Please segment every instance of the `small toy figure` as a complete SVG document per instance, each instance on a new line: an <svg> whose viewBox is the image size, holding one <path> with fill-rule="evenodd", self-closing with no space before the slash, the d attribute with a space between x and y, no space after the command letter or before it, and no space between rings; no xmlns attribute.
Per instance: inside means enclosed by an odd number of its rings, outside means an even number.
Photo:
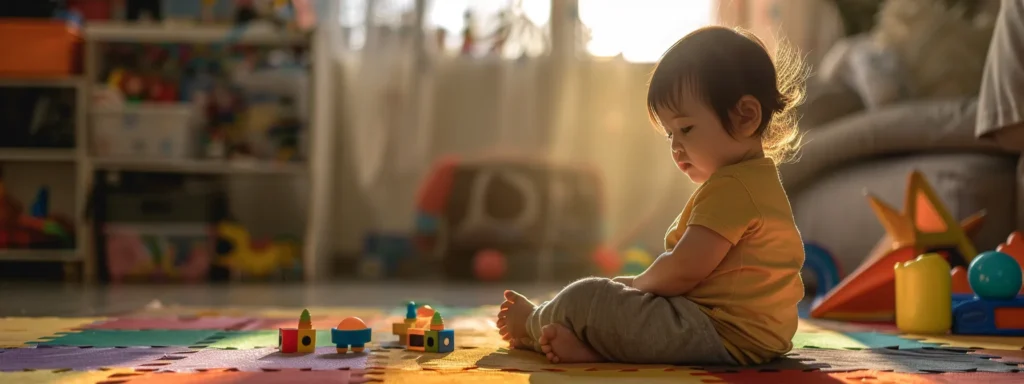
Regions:
<svg viewBox="0 0 1024 384"><path fill-rule="evenodd" d="M311 353L315 351L316 341L316 330L312 328L310 315L308 310L304 309L300 316L298 328L283 328L279 329L279 351L282 353Z"/></svg>
<svg viewBox="0 0 1024 384"><path fill-rule="evenodd" d="M337 347L336 351L340 354L345 354L350 347L354 353L360 353L364 351L365 344L371 342L371 329L367 326L363 320L357 317L349 317L342 320L336 328L332 328L331 333L332 341Z"/></svg>
<svg viewBox="0 0 1024 384"><path fill-rule="evenodd" d="M143 100L145 89L145 84L142 77L131 73L124 73L122 80L123 82L121 88L126 101L135 102L139 102Z"/></svg>
<svg viewBox="0 0 1024 384"><path fill-rule="evenodd" d="M409 331L415 324L417 319L416 306L415 302L410 301L407 305L407 310L405 319L401 322L393 323L393 334L399 336L399 344L404 345L408 344L407 336Z"/></svg>

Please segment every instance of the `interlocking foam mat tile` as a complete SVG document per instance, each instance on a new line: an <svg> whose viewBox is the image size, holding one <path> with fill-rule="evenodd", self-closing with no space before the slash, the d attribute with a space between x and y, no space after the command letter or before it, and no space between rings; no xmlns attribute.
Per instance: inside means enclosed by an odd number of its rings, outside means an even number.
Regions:
<svg viewBox="0 0 1024 384"><path fill-rule="evenodd" d="M105 320L105 318L94 318L90 317L72 318L38 317L34 318L15 317L0 318L0 348L13 348L26 347L27 343L45 337L51 336L59 332L67 332L79 329L92 323Z"/></svg>
<svg viewBox="0 0 1024 384"><path fill-rule="evenodd" d="M84 330L79 332L58 334L55 338L38 342L40 346L81 346L104 347L166 347L179 346L186 347L195 345L216 334L217 330Z"/></svg>
<svg viewBox="0 0 1024 384"><path fill-rule="evenodd" d="M1024 375L1016 374L982 373L978 372L960 373L925 374L912 374L866 370L864 371L842 372L800 371L721 373L716 374L696 373L697 377L706 377L704 383L759 384L797 383L804 384L914 384L952 384L975 383L998 384L1019 383L1024 379Z"/></svg>
<svg viewBox="0 0 1024 384"><path fill-rule="evenodd" d="M226 331L216 333L205 341L213 341L205 346L208 348L225 349L248 349L276 347L278 343L279 331ZM316 333L317 345L327 345L331 339L330 329L318 329Z"/></svg>
<svg viewBox="0 0 1024 384"><path fill-rule="evenodd" d="M627 371L617 370L574 370L531 372L522 372L480 369L461 371L417 371L395 370L375 370L367 372L364 377L387 383L426 384L458 382L462 380L476 384L505 383L559 384L594 383L703 383L704 376L696 376L698 371L686 369L635 369Z"/></svg>
<svg viewBox="0 0 1024 384"><path fill-rule="evenodd" d="M381 361L380 352L338 354L334 346L319 346L314 353L300 354L282 354L274 348L264 348L241 350L206 349L171 355L148 366L160 371L179 371L190 372L211 369L225 369L232 368L242 371L259 371L267 369L296 369L319 370L364 369L371 367L384 367L387 362Z"/></svg>
<svg viewBox="0 0 1024 384"><path fill-rule="evenodd" d="M1024 349L1024 337L975 336L955 335L900 335L908 339L918 340L922 342L938 344L947 347L954 347L984 349L1019 350Z"/></svg>
<svg viewBox="0 0 1024 384"><path fill-rule="evenodd" d="M39 370L16 372L0 372L0 383L23 384L77 384L114 383L118 381L108 381L109 377L119 374L128 374L134 372L129 369L115 369L111 370L98 370L85 372L65 370Z"/></svg>
<svg viewBox="0 0 1024 384"><path fill-rule="evenodd" d="M533 383L618 382L730 382L871 383L1024 382L1024 373L1011 373L1019 369L1023 343L1016 338L944 336L904 336L887 326L810 320L801 322L794 340L797 349L783 359L758 367L675 367L667 365L597 364L551 365L540 354L508 349L497 333L493 319L498 307L450 308L434 306L444 314L446 327L456 330L456 351L449 353L422 353L407 351L398 346L390 332L392 322L401 321L405 308L397 305L393 308L309 308L313 324L318 330L316 353L283 355L276 351L278 327L295 327L302 308L199 308L154 306L126 317L65 319L0 318L0 340L18 349L0 349L0 370L36 369L30 372L0 372L0 382L100 382L104 384L150 382L331 382L352 383L371 382L422 383L441 382L529 382ZM359 316L375 331L365 353L336 354L328 331L346 316ZM133 367L134 371L101 371L97 367ZM925 374L951 371L968 371L961 373Z"/></svg>
<svg viewBox="0 0 1024 384"><path fill-rule="evenodd" d="M990 359L999 361L1004 363L1019 364L1024 364L1024 350L1007 350L985 349L979 349L973 350L970 353L990 356Z"/></svg>
<svg viewBox="0 0 1024 384"><path fill-rule="evenodd" d="M16 371L30 369L67 369L79 371L122 367L131 368L152 362L169 354L188 350L180 347L170 348L152 348L148 347L116 348L44 347L46 348L25 348L17 349L4 353L0 361L0 371Z"/></svg>
<svg viewBox="0 0 1024 384"><path fill-rule="evenodd" d="M901 348L905 349L916 348L938 347L940 345L902 338L896 335L873 332L847 332L843 333L823 329L812 332L798 332L793 339L794 348L850 349L887 348Z"/></svg>
<svg viewBox="0 0 1024 384"><path fill-rule="evenodd" d="M162 372L150 373L123 374L109 379L110 382L120 382L132 384L187 383L202 384L235 384L239 383L256 384L316 383L335 384L357 384L369 382L374 380L364 377L364 372L343 370L325 371L280 370L270 371L244 372L233 370L213 370L204 372L186 373L168 373Z"/></svg>
<svg viewBox="0 0 1024 384"><path fill-rule="evenodd" d="M130 318L119 318L92 324L84 327L86 329L125 330L227 330L238 329L257 320L253 318L221 317L176 317L164 318L132 317Z"/></svg>
<svg viewBox="0 0 1024 384"><path fill-rule="evenodd" d="M743 367L701 367L710 372L807 370L834 371L873 370L909 373L926 372L964 372L971 371L994 372L1019 372L1020 368L1015 364L1009 364L991 360L984 355L967 353L963 350L931 349L882 349L847 350L805 349L795 350L784 357L763 365Z"/></svg>

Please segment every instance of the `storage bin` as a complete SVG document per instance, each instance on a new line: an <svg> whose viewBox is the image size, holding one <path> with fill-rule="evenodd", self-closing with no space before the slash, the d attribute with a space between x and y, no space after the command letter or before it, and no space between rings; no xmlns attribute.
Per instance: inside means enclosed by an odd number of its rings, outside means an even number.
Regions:
<svg viewBox="0 0 1024 384"><path fill-rule="evenodd" d="M79 72L81 39L78 27L61 20L0 18L0 56L0 76L9 77L59 77L66 76Z"/></svg>
<svg viewBox="0 0 1024 384"><path fill-rule="evenodd" d="M196 129L194 107L186 104L127 104L120 106L106 106L98 108L91 112L92 118L91 143L94 155L102 157L123 157L169 159L183 159L191 157L195 153L196 141Z"/></svg>
<svg viewBox="0 0 1024 384"><path fill-rule="evenodd" d="M155 225L124 223L106 225L104 229L107 267L111 281L115 282L130 281L175 281L196 282L206 280L212 263L216 238L212 227L205 223L165 225Z"/></svg>

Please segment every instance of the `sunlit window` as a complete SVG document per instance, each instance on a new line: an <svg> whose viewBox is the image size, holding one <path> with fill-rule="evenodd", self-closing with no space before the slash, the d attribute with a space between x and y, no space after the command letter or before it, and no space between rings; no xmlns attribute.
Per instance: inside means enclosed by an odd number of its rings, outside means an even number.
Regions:
<svg viewBox="0 0 1024 384"><path fill-rule="evenodd" d="M714 21L713 6L714 0L579 0L579 19L589 32L589 39L586 44L587 52L596 57L610 57L620 55L626 60L632 62L655 62L663 52L682 36Z"/></svg>
<svg viewBox="0 0 1024 384"><path fill-rule="evenodd" d="M532 35L522 27L527 24L539 31L547 26L550 19L551 0L433 0L427 18L427 23L444 32L444 50L451 52L459 52L465 40L463 35L468 21L472 23L474 52L478 54L486 53L494 43L496 33L505 21L515 23L505 44L509 49L504 50L505 56L517 57L525 48L519 45L528 43L522 40L535 40L542 37ZM502 20L502 11L512 11L510 16L516 20ZM470 15L467 19L467 11Z"/></svg>

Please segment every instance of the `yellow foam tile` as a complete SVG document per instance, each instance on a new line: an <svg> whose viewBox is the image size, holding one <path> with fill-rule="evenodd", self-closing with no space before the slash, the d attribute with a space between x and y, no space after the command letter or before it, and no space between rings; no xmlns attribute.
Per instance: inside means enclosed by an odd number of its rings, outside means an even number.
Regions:
<svg viewBox="0 0 1024 384"><path fill-rule="evenodd" d="M66 370L62 371L46 370L7 372L0 372L0 383L37 384L93 384L106 381L113 375L124 373L124 374L134 372L130 369L107 369L109 370L87 371L74 371Z"/></svg>
<svg viewBox="0 0 1024 384"><path fill-rule="evenodd" d="M562 384L589 383L702 383L708 376L694 376L698 371L686 369L655 369L646 368L627 371L617 370L586 370L570 369L562 371L525 372L479 369L456 371L442 371L376 370L367 373L365 377L386 383L409 384L455 383L462 382L478 384L501 383Z"/></svg>
<svg viewBox="0 0 1024 384"><path fill-rule="evenodd" d="M5 317L0 319L0 348L14 348L25 347L27 342L34 341L44 338L55 336L60 333L72 332L85 326L100 321L106 320L106 318L98 317L61 318L51 317Z"/></svg>
<svg viewBox="0 0 1024 384"><path fill-rule="evenodd" d="M907 339L918 340L922 342L939 344L946 347L991 349L1000 350L1019 350L1024 349L1024 337L979 336L961 335L933 335L905 334L900 336Z"/></svg>

